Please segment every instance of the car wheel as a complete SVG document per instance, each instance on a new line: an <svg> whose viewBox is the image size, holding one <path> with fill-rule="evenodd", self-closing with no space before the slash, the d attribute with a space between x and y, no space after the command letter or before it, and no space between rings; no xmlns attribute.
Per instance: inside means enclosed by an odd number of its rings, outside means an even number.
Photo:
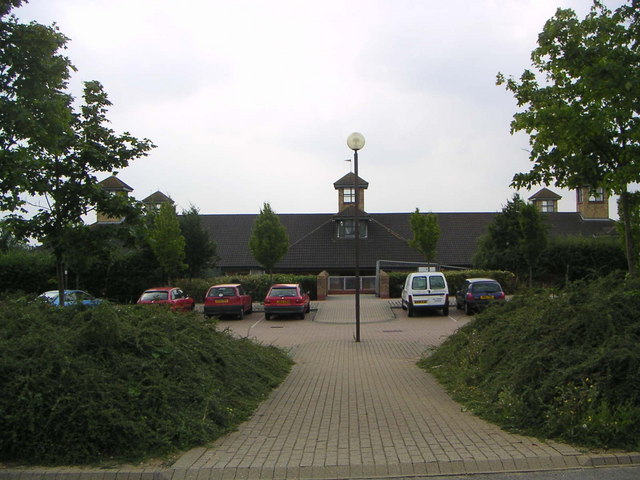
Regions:
<svg viewBox="0 0 640 480"><path fill-rule="evenodd" d="M307 308L306 313L310 313L310 302L307 306Z"/></svg>
<svg viewBox="0 0 640 480"><path fill-rule="evenodd" d="M407 309L407 307L404 301L405 300L401 300L401 308L406 311Z"/></svg>
<svg viewBox="0 0 640 480"><path fill-rule="evenodd" d="M465 312L467 315L471 315L473 314L473 310L469 304L467 303L465 303Z"/></svg>
<svg viewBox="0 0 640 480"><path fill-rule="evenodd" d="M414 309L413 309L411 304L409 304L407 305L408 317L413 317L414 315Z"/></svg>
<svg viewBox="0 0 640 480"><path fill-rule="evenodd" d="M271 314L267 313L265 313L265 318L266 320L270 320L271 318Z"/></svg>
<svg viewBox="0 0 640 480"><path fill-rule="evenodd" d="M239 311L238 318L239 320L243 320L244 318L244 307L241 306Z"/></svg>
<svg viewBox="0 0 640 480"><path fill-rule="evenodd" d="M442 310L443 312L443 316L448 316L449 314L449 306L447 305L445 305Z"/></svg>
<svg viewBox="0 0 640 480"><path fill-rule="evenodd" d="M250 314L253 313L253 304L251 303L249 307L248 313Z"/></svg>

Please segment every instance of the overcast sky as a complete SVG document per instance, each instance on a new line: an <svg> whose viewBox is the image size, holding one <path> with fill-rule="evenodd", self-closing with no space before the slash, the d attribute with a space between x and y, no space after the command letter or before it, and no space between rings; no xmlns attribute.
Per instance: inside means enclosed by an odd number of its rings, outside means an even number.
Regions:
<svg viewBox="0 0 640 480"><path fill-rule="evenodd" d="M113 104L108 115L115 131L153 140L157 148L118 173L140 200L158 189L173 198L180 210L194 204L203 213L257 213L265 201L278 213L336 213L338 199L332 183L350 171L353 154L346 145L346 137L356 130L365 136L366 144L359 154L359 175L369 182L365 207L368 212L478 212L498 212L514 192L508 186L515 173L529 170L528 139L524 134L510 135L509 124L517 108L512 94L494 84L497 72L517 77L530 65L530 55L546 20L559 8L573 8L582 19L593 3L589 0L318 0L184 0L34 0L14 12L22 21L55 22L70 40L66 53L78 70L70 87L79 98L83 81L100 80ZM562 196L560 211L575 211L575 194L550 187ZM604 0L609 9L623 4L623 0ZM521 194L527 199L536 189Z"/></svg>

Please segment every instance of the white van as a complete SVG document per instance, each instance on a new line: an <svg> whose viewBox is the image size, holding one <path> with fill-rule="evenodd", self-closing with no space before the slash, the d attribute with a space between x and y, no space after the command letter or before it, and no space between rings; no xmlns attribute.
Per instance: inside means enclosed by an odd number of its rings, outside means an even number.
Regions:
<svg viewBox="0 0 640 480"><path fill-rule="evenodd" d="M412 317L416 310L440 309L446 317L449 313L449 295L448 286L444 274L440 272L417 272L408 274L401 294L402 308L408 311L408 316Z"/></svg>

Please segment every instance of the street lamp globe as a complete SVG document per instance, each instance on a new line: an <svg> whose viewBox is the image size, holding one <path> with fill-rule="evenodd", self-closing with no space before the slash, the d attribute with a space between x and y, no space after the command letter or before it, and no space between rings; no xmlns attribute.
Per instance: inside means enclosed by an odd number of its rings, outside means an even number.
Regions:
<svg viewBox="0 0 640 480"><path fill-rule="evenodd" d="M365 144L365 138L361 133L355 132L348 136L347 143L348 147L352 150L357 151L363 148Z"/></svg>

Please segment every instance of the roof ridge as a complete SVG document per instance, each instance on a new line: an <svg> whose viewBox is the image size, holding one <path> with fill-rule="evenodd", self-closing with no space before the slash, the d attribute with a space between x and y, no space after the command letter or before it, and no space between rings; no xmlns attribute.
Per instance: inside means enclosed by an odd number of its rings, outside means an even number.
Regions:
<svg viewBox="0 0 640 480"><path fill-rule="evenodd" d="M408 239L405 238L401 235L379 221L377 220L372 216L371 215L371 220L373 221L382 227L388 232L392 235L400 240L408 243Z"/></svg>
<svg viewBox="0 0 640 480"><path fill-rule="evenodd" d="M289 248L293 247L301 242L310 236L330 222L332 222L334 218L330 218L324 222L319 225L308 233L290 245Z"/></svg>

